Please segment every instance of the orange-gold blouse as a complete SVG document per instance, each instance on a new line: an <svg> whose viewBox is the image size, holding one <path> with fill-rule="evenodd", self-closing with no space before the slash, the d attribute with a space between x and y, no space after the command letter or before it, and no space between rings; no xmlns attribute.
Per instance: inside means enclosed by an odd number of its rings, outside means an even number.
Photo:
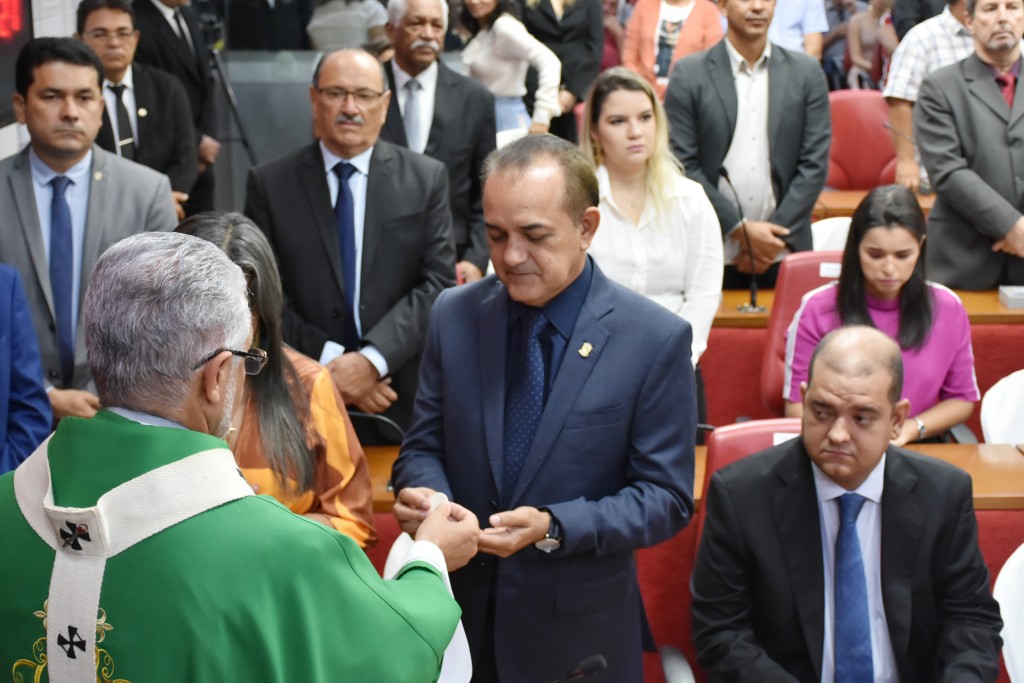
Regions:
<svg viewBox="0 0 1024 683"><path fill-rule="evenodd" d="M322 365L286 346L284 352L295 368L309 397L310 419L322 442L315 450L316 460L313 489L295 494L281 484L271 469L263 453L255 404L249 393L234 448L235 458L244 476L258 494L272 496L294 512L317 520L354 539L362 547L372 546L377 539L373 523L371 481L365 456L356 436L343 401L328 372ZM289 478L286 483L293 486L295 482Z"/></svg>

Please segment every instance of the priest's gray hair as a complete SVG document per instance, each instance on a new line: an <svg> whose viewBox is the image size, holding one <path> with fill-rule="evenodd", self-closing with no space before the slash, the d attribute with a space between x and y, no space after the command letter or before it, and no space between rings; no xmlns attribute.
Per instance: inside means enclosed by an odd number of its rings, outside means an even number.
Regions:
<svg viewBox="0 0 1024 683"><path fill-rule="evenodd" d="M156 409L182 406L191 389L196 365L218 349L246 350L252 323L248 304L246 280L242 272L218 247L204 240L184 234L143 232L112 245L97 261L83 307L82 321L90 368L102 404L153 413Z"/></svg>
<svg viewBox="0 0 1024 683"><path fill-rule="evenodd" d="M388 0L387 4L388 22L393 28L397 28L407 12L407 0ZM449 6L446 0L434 0L439 3L442 14L443 22L443 33L447 33L449 16ZM440 39L441 45L443 51L444 34Z"/></svg>

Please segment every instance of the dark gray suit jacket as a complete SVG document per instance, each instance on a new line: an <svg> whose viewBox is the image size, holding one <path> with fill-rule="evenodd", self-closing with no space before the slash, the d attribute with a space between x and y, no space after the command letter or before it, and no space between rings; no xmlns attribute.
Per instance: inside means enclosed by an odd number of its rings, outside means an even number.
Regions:
<svg viewBox="0 0 1024 683"><path fill-rule="evenodd" d="M1024 199L1024 88L1018 80L1012 112L1007 105L987 66L974 54L961 61L938 70L923 81L914 111L915 135L923 162L936 193L936 199L928 220L927 272L930 279L955 289L986 290L1004 284L1024 285L1024 259L991 250L992 244L1003 237L1021 216Z"/></svg>
<svg viewBox="0 0 1024 683"><path fill-rule="evenodd" d="M713 474L705 502L709 508L692 580L694 640L700 664L708 673L709 681L790 682L794 680L815 683L821 679L824 624L824 576L818 502L809 456L799 438L740 461ZM979 549L970 475L936 459L892 447L887 450L881 508L881 582L885 613L900 681L992 682L997 678L1001 622L998 606L990 594L989 575Z"/></svg>
<svg viewBox="0 0 1024 683"><path fill-rule="evenodd" d="M830 120L827 85L820 64L809 56L786 50L773 43L769 68L768 130L772 187L777 205L769 221L790 229L790 234L783 239L791 251L811 250L810 229L811 212L827 179L830 136ZM737 226L741 217L732 200L718 191L720 170L732 141L737 117L737 99L730 61L724 41L704 51L680 60L672 71L665 99L672 151L683 165L687 176L701 183L715 208L724 236Z"/></svg>
<svg viewBox="0 0 1024 683"><path fill-rule="evenodd" d="M493 95L478 82L453 72L439 61L433 119L424 154L445 163L448 173L453 230L458 260L468 260L486 273L489 254L483 219L481 174L484 159L496 146L495 108ZM392 94L386 121L381 132L381 139L403 147L408 146L395 86L393 66L389 61L385 66Z"/></svg>
<svg viewBox="0 0 1024 683"><path fill-rule="evenodd" d="M8 223L0 233L0 260L17 268L23 281L39 345L45 381L59 388L85 388L91 385L84 340L84 327L78 319L75 344L75 366L72 382L65 387L61 380L60 363L47 255L44 245L33 188L27 147L22 152L0 161L0 213ZM167 177L139 164L119 158L95 146L82 257L79 310L91 279L92 269L98 257L110 245L126 237L144 231L171 231L178 223Z"/></svg>
<svg viewBox="0 0 1024 683"><path fill-rule="evenodd" d="M436 160L378 140L371 156L364 223L359 306L363 342L374 345L387 361L394 388L400 397L385 414L406 429L416 390L420 356L426 336L430 308L439 292L455 283L455 263L445 166ZM284 326L284 340L306 355L319 359L325 342L344 339L345 290L337 231L320 146L316 143L250 170L247 185L245 212L266 234L277 256L286 300Z"/></svg>

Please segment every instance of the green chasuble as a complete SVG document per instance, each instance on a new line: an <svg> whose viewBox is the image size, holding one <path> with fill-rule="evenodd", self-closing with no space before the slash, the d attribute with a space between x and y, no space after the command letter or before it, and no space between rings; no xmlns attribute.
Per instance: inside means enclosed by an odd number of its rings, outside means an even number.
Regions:
<svg viewBox="0 0 1024 683"><path fill-rule="evenodd" d="M357 543L329 528L291 513L268 496L246 496L199 514L140 541L106 560L96 618L96 680L132 682L333 682L374 683L436 680L445 648L461 614L436 569L424 562L411 563L392 581L382 581ZM47 446L55 506L92 507L104 493L132 479L199 452L226 447L212 436L179 429L141 425L103 410L94 419L64 418ZM55 552L28 524L15 497L13 472L0 477L0 681L48 681L46 620ZM152 509L140 509L140 518L159 512ZM50 657L65 654L50 644Z"/></svg>

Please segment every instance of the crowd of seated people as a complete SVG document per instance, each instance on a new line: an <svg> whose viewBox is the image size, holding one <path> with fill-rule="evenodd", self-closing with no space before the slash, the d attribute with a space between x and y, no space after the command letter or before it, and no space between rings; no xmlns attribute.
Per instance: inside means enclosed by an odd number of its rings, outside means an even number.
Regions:
<svg viewBox="0 0 1024 683"><path fill-rule="evenodd" d="M960 476L922 463L899 447L915 441L947 441L980 400L969 317L956 292L1024 284L1024 119L1020 118L1022 0L955 0L938 9L905 0L618 0L464 0L456 12L443 0L279 2L233 19L239 49L322 49L309 89L315 139L297 150L249 169L244 206L212 213L220 132L206 45L194 11L177 0L82 0L75 37L34 39L17 56L14 110L30 144L0 163L0 205L11 224L0 236L0 392L0 472L31 470L32 453L60 452L82 422L125 418L148 425L131 409L113 419L90 361L88 305L94 265L113 244L137 234L178 232L213 243L245 276L252 332L249 346L209 348L219 374L199 363L187 413L140 411L223 440L249 488L365 549L377 542L365 445L402 446L395 474L398 522L428 547L410 560L431 587L440 568L472 564L448 586L462 607L479 682L571 672L583 645L536 650L517 632L552 609L551 630L603 629L616 674L630 680L640 669L635 550L678 534L694 513L693 450L715 380L700 371L723 290L773 286L784 258L812 248L810 225L829 170L830 89L882 89L895 156L895 184L868 189L852 216L837 281L808 293L787 329L785 413L803 420L802 442L715 477L709 525L693 586L696 650L712 681L752 671L852 680L888 675L913 680L928 665L995 680L999 619L977 551L977 525L937 530L963 554L954 569L933 561L925 571L958 571L954 588L977 608L976 631L955 639L958 625L921 633L908 652L874 624L865 650L847 649L838 590L822 607L836 628L818 634L829 662L795 651L757 615L768 609L787 627L799 610L752 581L752 621L723 584L730 572L750 577L735 557L776 559L771 548L733 546L751 531L733 517L732 495L755 501L758 477L791 477L811 492L792 499L793 511L821 510L821 530L838 547L822 568L820 547L810 573L831 590L838 577L847 494L859 497L854 514L868 586L854 598L856 613L890 599L877 549L891 507L884 494L912 472L950 504L973 514ZM25 501L17 474L0 479L0 521ZM440 60L451 30L466 38L459 55ZM579 457L599 442L607 471ZM922 211L916 191L936 192L930 215ZM88 532L64 521L72 546ZM868 444L881 447L881 460L859 457ZM382 56L356 46L374 41L389 48ZM523 584L550 582L543 592L523 593ZM448 642L449 613L435 645Z"/></svg>

